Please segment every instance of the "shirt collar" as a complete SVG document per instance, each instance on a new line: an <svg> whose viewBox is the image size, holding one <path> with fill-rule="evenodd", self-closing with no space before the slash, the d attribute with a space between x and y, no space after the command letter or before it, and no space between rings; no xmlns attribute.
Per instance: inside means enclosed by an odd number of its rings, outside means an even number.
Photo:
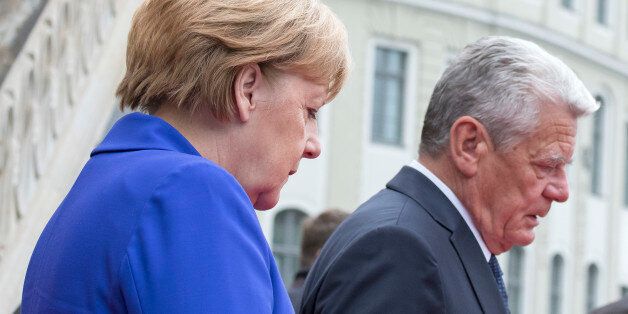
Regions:
<svg viewBox="0 0 628 314"><path fill-rule="evenodd" d="M458 211L472 232L482 251L487 262L490 258L491 254L484 241L476 227L468 211L449 187L428 169L416 160L412 160L408 166L409 166L420 172L436 185L450 201Z"/></svg>
<svg viewBox="0 0 628 314"><path fill-rule="evenodd" d="M92 151L91 156L103 153L144 150L162 150L175 151L187 154L201 156L200 154L184 136L164 120L158 117L136 112L127 115L118 120L111 129L100 144Z"/></svg>

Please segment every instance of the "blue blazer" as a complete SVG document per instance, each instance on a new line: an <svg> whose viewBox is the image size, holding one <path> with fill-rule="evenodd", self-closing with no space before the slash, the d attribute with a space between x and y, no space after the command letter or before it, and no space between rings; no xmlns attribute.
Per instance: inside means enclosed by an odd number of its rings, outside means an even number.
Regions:
<svg viewBox="0 0 628 314"><path fill-rule="evenodd" d="M32 255L25 279L22 303L22 313L293 313L292 308L272 255L247 195L235 178L214 163L203 158L177 130L159 118L134 112L122 118L94 151L69 193L47 224Z"/></svg>
<svg viewBox="0 0 628 314"><path fill-rule="evenodd" d="M462 217L443 193L427 178L419 172L409 167L403 167L384 189L367 201L342 223L326 243L306 280L300 313L506 313L493 275L478 243Z"/></svg>

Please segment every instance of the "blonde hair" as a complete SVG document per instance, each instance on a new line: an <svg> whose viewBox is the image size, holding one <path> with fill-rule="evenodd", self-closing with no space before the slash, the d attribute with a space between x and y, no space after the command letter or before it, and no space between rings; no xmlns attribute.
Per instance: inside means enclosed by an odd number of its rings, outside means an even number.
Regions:
<svg viewBox="0 0 628 314"><path fill-rule="evenodd" d="M128 40L126 67L127 71L117 90L121 108L139 109L153 114L165 101L174 103L180 108L192 112L204 106L216 119L227 120L236 115L232 88L237 73L244 65L257 63L266 74L269 70L292 71L318 83L328 84L328 101L335 97L344 83L348 72L350 61L345 27L328 7L316 0L146 0L135 14Z"/></svg>

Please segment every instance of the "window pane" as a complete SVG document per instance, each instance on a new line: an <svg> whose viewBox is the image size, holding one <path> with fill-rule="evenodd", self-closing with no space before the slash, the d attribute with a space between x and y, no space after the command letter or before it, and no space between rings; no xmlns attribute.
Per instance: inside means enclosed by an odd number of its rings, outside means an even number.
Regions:
<svg viewBox="0 0 628 314"><path fill-rule="evenodd" d="M562 6L565 8L569 9L573 9L573 0L562 0L561 3L562 1Z"/></svg>
<svg viewBox="0 0 628 314"><path fill-rule="evenodd" d="M521 313L521 308L523 288L523 266L524 252L521 247L514 247L509 251L507 292L509 297L509 305L512 314L516 314Z"/></svg>
<svg viewBox="0 0 628 314"><path fill-rule="evenodd" d="M285 238L284 236L286 232L285 230L286 226L285 218L286 216L283 211L282 213L277 214L275 218L273 234L273 244L284 244L285 242Z"/></svg>
<svg viewBox="0 0 628 314"><path fill-rule="evenodd" d="M563 271L563 258L559 255L555 255L552 260L552 267L550 281L550 299L549 314L560 314L562 309Z"/></svg>
<svg viewBox="0 0 628 314"><path fill-rule="evenodd" d="M597 13L596 18L598 23L604 25L608 25L608 1L606 0L597 0Z"/></svg>
<svg viewBox="0 0 628 314"><path fill-rule="evenodd" d="M598 275L599 271L596 265L593 264L589 266L587 274L587 282L586 305L586 312L588 313L597 307L598 279Z"/></svg>
<svg viewBox="0 0 628 314"><path fill-rule="evenodd" d="M406 52L384 48L376 48L376 65L373 90L372 130L371 135L371 141L386 144L401 145L403 136L403 114L404 92L406 65Z"/></svg>
<svg viewBox="0 0 628 314"><path fill-rule="evenodd" d="M385 142L392 143L396 143L400 138L400 125L401 117L399 111L401 107L400 104L401 98L398 81L389 80L384 82L385 97L383 101L383 119L385 122L383 126L382 135Z"/></svg>
<svg viewBox="0 0 628 314"><path fill-rule="evenodd" d="M624 180L624 206L628 207L628 124L626 124L625 129L626 142L625 143L626 148L625 155L626 153L624 160L625 160L624 169L625 167Z"/></svg>
<svg viewBox="0 0 628 314"><path fill-rule="evenodd" d="M595 113L593 117L593 127L592 146L591 192L595 195L601 195L601 183L603 166L602 157L603 159L604 142L603 144L604 139L603 128L604 121L605 101L601 96L596 96L595 99L600 104L600 108Z"/></svg>
<svg viewBox="0 0 628 314"><path fill-rule="evenodd" d="M289 209L281 212L276 215L274 220L273 235L273 254L285 285L288 286L292 283L295 273L299 270L299 261L301 234L301 227L306 215L299 210Z"/></svg>
<svg viewBox="0 0 628 314"><path fill-rule="evenodd" d="M386 73L387 73L393 76L402 76L403 74L405 58L405 54L399 51L387 50L386 54L388 63L386 69Z"/></svg>

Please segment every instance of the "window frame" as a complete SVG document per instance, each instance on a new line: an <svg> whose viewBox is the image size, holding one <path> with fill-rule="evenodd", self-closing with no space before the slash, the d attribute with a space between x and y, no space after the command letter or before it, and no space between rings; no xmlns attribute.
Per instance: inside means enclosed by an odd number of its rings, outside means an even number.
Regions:
<svg viewBox="0 0 628 314"><path fill-rule="evenodd" d="M403 153L414 144L413 139L415 127L415 110L418 105L416 101L417 85L417 62L418 48L416 43L378 37L370 39L368 43L366 62L366 67L364 89L364 96L366 100L366 105L363 115L364 119L363 128L363 144L370 149L374 149L379 152L396 152ZM374 92L373 87L375 83L376 63L376 52L378 47L402 51L406 53L406 64L404 73L405 79L405 88L402 95L402 99L403 113L401 117L403 125L400 145L393 145L381 143L372 140L374 103Z"/></svg>
<svg viewBox="0 0 628 314"><path fill-rule="evenodd" d="M371 88L372 92L371 99L371 116L370 141L377 144L404 147L404 116L406 113L406 99L405 92L408 86L407 74L408 60L409 59L408 52L404 50L386 46L376 45L374 49L374 70ZM384 114L377 115L376 112L382 113L386 111L387 99L390 91L387 87L389 82L394 82L398 99L395 102L395 111L397 125L393 126L395 135L393 139L387 139L386 136L387 121ZM391 70L389 67L393 54L398 54L401 68ZM380 56L383 60L383 65L380 69ZM378 118L382 120L376 123ZM377 130L375 126L381 126ZM380 55L380 52L385 55ZM376 105L381 104L381 107Z"/></svg>

